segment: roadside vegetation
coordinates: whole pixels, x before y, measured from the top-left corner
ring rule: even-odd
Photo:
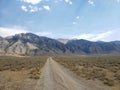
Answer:
[[[83,78],[87,80],[93,80],[93,81],[97,80],[104,84],[104,85],[111,86],[120,85],[120,56],[110,55],[90,55],[88,56],[58,56],[54,57],[54,61],[55,60],[61,64],[65,67],[69,69],[73,72],[78,76]]]
[[[41,70],[45,63],[48,57],[44,56],[38,57],[21,57],[5,56],[0,56],[0,90],[7,90],[9,88],[11,90],[26,90],[28,89],[26,88],[27,89],[22,88],[27,86],[24,85],[28,85],[28,87],[31,87],[32,87],[32,88],[28,88],[29,89],[27,90],[31,90],[34,87],[33,85],[33,87],[31,86],[36,83],[36,80],[40,78]],[[31,83],[30,85],[27,81],[31,82]]]

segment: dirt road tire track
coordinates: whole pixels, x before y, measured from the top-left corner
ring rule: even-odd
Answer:
[[[42,71],[41,78],[42,79],[38,80],[36,87],[35,85],[35,90],[102,90],[104,89],[90,87],[88,86],[84,83],[78,80],[67,72],[67,70],[66,70],[62,67],[50,57],[51,58],[48,58],[46,63]]]

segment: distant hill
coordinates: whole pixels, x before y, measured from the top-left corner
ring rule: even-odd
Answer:
[[[30,33],[20,33],[22,34],[17,34],[13,36],[11,36],[4,38],[0,37],[0,54],[10,54],[15,55],[13,54],[22,55],[43,55],[60,54],[117,54],[115,53],[120,54],[120,41],[106,42],[98,41],[100,42],[93,42],[81,39],[82,40],[66,40],[68,39],[57,40],[45,37],[38,36],[34,34]]]

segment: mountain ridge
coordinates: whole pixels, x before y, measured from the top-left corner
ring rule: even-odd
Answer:
[[[63,44],[61,41],[54,39],[53,39],[46,37],[39,36],[31,33],[20,33],[15,35],[3,38],[4,37],[0,37],[0,54],[10,54],[15,55],[13,54],[22,55],[42,55],[59,54],[120,54],[120,41],[114,41],[108,42],[98,41],[94,42],[82,39],[78,40],[75,40],[60,39],[63,40]],[[64,43],[64,40],[65,40],[66,43]]]

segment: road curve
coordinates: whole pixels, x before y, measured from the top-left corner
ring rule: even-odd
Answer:
[[[69,72],[60,65],[56,62],[50,57],[51,58],[48,58],[46,63],[42,71],[41,75],[41,79],[39,80],[38,81],[36,87],[35,85],[35,90],[103,90],[101,89],[95,89],[92,87],[87,86],[85,83],[81,82],[72,75],[71,76]]]

